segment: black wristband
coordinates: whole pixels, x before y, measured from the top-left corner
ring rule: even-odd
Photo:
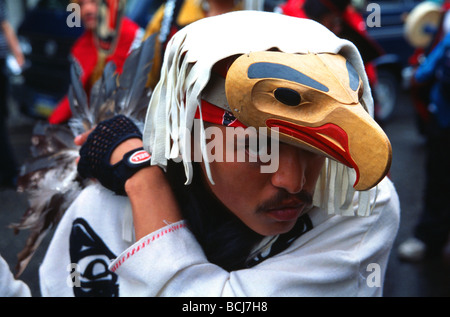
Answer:
[[[122,160],[115,164],[111,166],[111,170],[115,177],[115,182],[107,186],[117,194],[122,195],[126,195],[124,187],[127,180],[137,172],[142,169],[150,166],[151,155],[148,153],[141,147],[128,152],[124,155]]]
[[[100,123],[89,136],[87,140],[80,150],[80,159],[78,165],[78,171],[81,176],[87,178],[96,178],[102,185],[120,195],[126,195],[123,187],[127,179],[133,174],[129,171],[139,167],[142,168],[139,164],[135,165],[124,160],[114,165],[110,165],[110,157],[115,148],[124,141],[131,138],[137,138],[142,139],[142,135],[140,131],[131,120],[122,115],[117,116]],[[126,154],[129,157],[133,156],[134,150]],[[149,165],[149,162],[145,162]]]

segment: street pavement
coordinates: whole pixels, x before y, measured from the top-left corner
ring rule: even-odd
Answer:
[[[393,116],[383,127],[391,140],[393,151],[393,161],[390,176],[396,186],[400,199],[402,209],[400,229],[392,251],[385,278],[384,297],[411,297],[450,296],[450,245],[445,259],[429,260],[419,263],[406,263],[399,260],[396,251],[398,245],[410,236],[423,205],[424,171],[424,140],[416,128],[413,108],[407,92],[402,92]],[[28,232],[22,232],[16,236],[8,227],[9,223],[17,222],[26,210],[27,204],[26,195],[10,190],[0,190],[0,253],[10,265],[13,271],[16,260],[16,254],[23,248]],[[30,136],[35,120],[24,117],[13,109],[10,119],[10,134],[17,160],[22,163],[29,154]],[[51,233],[43,242],[27,268],[20,278],[29,285],[34,296],[40,296],[38,281],[38,270],[51,236]]]

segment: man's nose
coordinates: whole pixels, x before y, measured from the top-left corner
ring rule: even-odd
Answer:
[[[302,154],[301,150],[295,147],[288,145],[280,145],[279,162],[278,170],[272,174],[271,182],[273,186],[284,189],[293,194],[301,191],[306,182],[306,176],[307,160]]]

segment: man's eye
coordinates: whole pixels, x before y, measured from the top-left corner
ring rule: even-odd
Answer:
[[[259,136],[258,138],[254,138],[250,139],[248,137],[245,141],[245,148],[249,155],[256,157],[258,157],[262,155],[269,154],[271,149],[270,144],[271,140],[267,137],[263,137]]]

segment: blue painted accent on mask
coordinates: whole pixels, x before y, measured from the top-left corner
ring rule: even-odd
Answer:
[[[357,91],[357,90],[359,86],[359,82],[360,78],[357,72],[353,66],[348,60],[346,63],[346,65],[349,76],[349,83],[350,87],[353,91]]]
[[[260,62],[251,65],[248,69],[248,77],[251,79],[258,79],[271,78],[287,80],[301,84],[324,92],[328,92],[329,88],[319,82],[300,72],[292,68],[285,65],[273,63],[264,62]]]

